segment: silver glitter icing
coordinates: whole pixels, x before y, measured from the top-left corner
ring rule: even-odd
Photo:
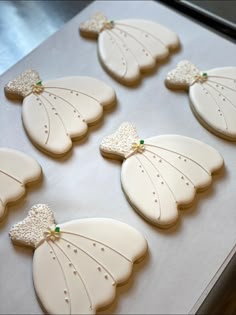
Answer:
[[[34,85],[36,85],[37,82],[41,81],[40,77],[37,71],[30,69],[20,74],[16,79],[9,81],[9,82],[5,87],[5,93],[8,94],[14,94],[23,98],[27,96],[32,93],[32,89]]]
[[[111,135],[104,138],[100,146],[100,150],[104,152],[104,153],[115,154],[125,158],[130,155],[133,150],[132,146],[133,144],[138,142],[139,138],[136,129],[132,124],[128,122],[123,122],[116,132]]]
[[[109,21],[108,20],[104,14],[100,12],[94,14],[90,19],[80,24],[80,30],[84,32],[89,33],[93,35],[97,35],[103,30],[105,25],[109,25]]]
[[[201,75],[201,73],[197,67],[193,64],[186,60],[184,60],[178,63],[176,68],[168,73],[166,78],[166,82],[170,84],[170,85],[177,86],[189,87],[196,79],[196,77]]]
[[[32,207],[28,213],[27,217],[22,221],[16,224],[10,229],[9,234],[10,237],[13,242],[32,247],[36,248],[39,244],[45,238],[44,234],[47,229],[55,223],[54,215],[51,209],[47,205],[43,204],[37,204]]]

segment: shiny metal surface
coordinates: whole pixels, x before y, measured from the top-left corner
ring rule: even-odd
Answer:
[[[22,58],[24,57],[46,39],[55,32],[85,7],[93,1],[85,1],[78,1],[0,1],[0,74],[1,74]]]
[[[210,314],[219,315],[225,314],[230,315],[234,315],[236,312],[236,302],[235,298],[236,294],[236,244],[228,258],[222,266],[221,269],[222,274],[220,278],[216,279],[217,280],[214,286],[209,293],[206,299],[201,305],[197,312],[198,315]]]
[[[164,77],[181,59],[188,59],[195,62],[202,70],[220,66],[232,66],[235,62],[236,46],[230,42],[202,27],[196,23],[158,3],[150,1],[98,1],[93,3],[25,58],[0,77],[1,86],[0,93],[0,146],[5,146],[21,150],[36,158],[43,168],[44,178],[42,183],[28,190],[27,196],[18,204],[9,208],[8,216],[0,226],[0,314],[39,314],[43,313],[34,291],[32,280],[32,249],[13,246],[8,236],[8,231],[13,224],[23,219],[32,205],[39,202],[48,203],[56,212],[57,222],[63,222],[78,218],[89,217],[108,217],[123,221],[135,227],[143,233],[149,244],[149,255],[141,264],[134,269],[135,276],[127,284],[117,289],[117,298],[114,305],[100,313],[107,314],[178,314],[186,314],[192,310],[204,294],[235,244],[236,200],[235,190],[236,182],[235,144],[218,138],[202,127],[191,112],[186,93],[169,91],[164,85]],[[120,183],[120,163],[102,158],[99,152],[99,145],[104,136],[111,134],[124,121],[131,121],[135,123],[142,138],[149,137],[160,134],[177,134],[186,135],[206,142],[221,152],[225,160],[225,170],[214,177],[213,185],[206,191],[198,194],[195,202],[191,208],[181,211],[181,219],[178,225],[167,231],[160,230],[147,223],[131,208],[122,191]],[[96,77],[111,85],[117,91],[118,105],[114,110],[106,114],[103,123],[90,129],[88,138],[74,144],[72,152],[62,159],[55,160],[37,150],[29,140],[22,126],[20,103],[7,100],[3,92],[3,85],[29,66],[39,71],[42,78],[47,79],[70,75],[86,75]],[[96,41],[81,38],[78,33],[78,25],[96,11],[103,11],[111,19],[140,18],[155,20],[178,33],[182,44],[182,49],[171,57],[167,62],[159,66],[156,72],[147,76],[137,88],[128,88],[121,85],[106,74],[98,61]]]
[[[236,5],[235,1],[229,0],[213,0],[215,1],[209,0],[191,0],[191,2],[189,1],[190,3],[195,5],[205,10],[211,14],[214,14],[219,17],[228,22],[231,22],[236,28]]]

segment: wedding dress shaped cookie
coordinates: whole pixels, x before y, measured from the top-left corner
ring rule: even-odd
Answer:
[[[23,98],[22,120],[28,135],[35,145],[40,149],[54,156],[59,156],[68,152],[72,146],[72,139],[81,138],[87,133],[88,125],[94,124],[102,117],[104,109],[114,104],[115,100],[115,93],[113,89],[101,81],[90,77],[67,77],[55,80],[41,81],[38,73],[33,70],[28,70],[20,75],[14,80],[10,81],[5,87],[5,92],[7,96],[11,97],[13,96]]]
[[[54,216],[52,210],[46,205],[40,204],[32,207],[27,216],[23,221],[13,226],[9,233],[13,242],[28,246],[35,248],[33,260],[33,276],[34,286],[39,299],[47,313],[52,314],[95,314],[97,309],[105,306],[111,303],[114,299],[117,285],[127,280],[131,275],[133,264],[143,257],[147,249],[147,243],[143,236],[136,230],[128,225],[115,220],[98,218],[74,220],[63,224],[55,225]]]
[[[236,141],[236,67],[231,67],[217,68],[201,72],[197,67],[188,61],[181,61],[173,71],[169,72],[166,78],[166,83],[167,87],[175,89],[188,89],[189,91],[190,102],[193,112],[202,124],[208,129],[217,135],[232,141]]]
[[[183,136],[177,135],[163,135],[150,138],[144,140],[140,139],[134,126],[129,123],[123,123],[115,133],[104,138],[100,146],[101,153],[106,157],[117,158],[123,159],[121,174],[121,179],[122,187],[131,205],[146,219],[152,223],[163,227],[167,227],[176,222],[178,215],[178,206],[189,206],[193,201],[197,190],[202,190],[208,187],[212,180],[212,173],[223,167],[223,160],[221,156],[215,149],[208,145],[197,140]]]
[[[30,183],[38,180],[41,176],[41,167],[34,159],[27,155],[19,151],[7,148],[0,148],[0,220],[4,217],[6,210],[6,205],[11,202],[17,201],[19,199],[24,195],[26,191],[25,186]]]
[[[178,48],[179,44],[178,36],[173,32],[163,26],[151,21],[135,19],[119,20],[113,21],[108,19],[101,13],[97,13],[89,20],[80,24],[80,33],[85,36],[90,37],[98,37],[98,54],[102,64],[109,73],[119,81],[126,84],[136,83],[141,77],[141,71],[145,71],[153,69],[158,61],[164,59],[170,54],[170,50]]]

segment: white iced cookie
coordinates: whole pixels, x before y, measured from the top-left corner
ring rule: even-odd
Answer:
[[[103,65],[108,72],[119,81],[126,84],[136,83],[141,77],[141,72],[142,72],[154,69],[157,61],[167,58],[171,50],[178,48],[179,44],[178,36],[173,32],[163,26],[151,21],[134,19],[112,21],[107,19],[102,13],[97,13],[89,20],[80,24],[80,33],[85,36],[90,37],[98,37],[98,51],[99,57]]]
[[[14,202],[21,198],[26,192],[25,186],[30,183],[38,180],[41,176],[41,168],[39,164],[35,160],[29,156],[21,152],[12,149],[4,148],[0,148],[0,220],[2,219],[6,211],[6,205],[11,202]]]
[[[12,241],[18,243],[35,248],[33,260],[33,279],[36,292],[46,312],[50,314],[95,314],[97,309],[104,307],[111,303],[115,297],[116,289],[117,285],[126,281],[130,276],[132,271],[133,263],[141,259],[145,254],[147,250],[147,243],[143,236],[136,230],[128,225],[111,219],[96,218],[75,220],[63,224],[55,225],[54,216],[52,210],[46,205],[40,204],[32,207],[27,217],[21,222],[13,226],[9,233]]]
[[[202,124],[208,129],[217,135],[232,141],[236,141],[236,67],[226,67],[213,69],[201,72],[196,66],[187,61],[181,61],[173,71],[169,72],[166,78],[166,86],[173,89],[185,89],[189,90],[190,102],[193,112]]]
[[[178,217],[178,206],[189,206],[193,201],[197,190],[202,190],[208,187],[212,180],[212,173],[220,169],[223,165],[223,159],[219,153],[212,147],[197,140],[179,135],[163,135],[143,140],[140,139],[134,126],[129,123],[123,123],[115,133],[104,138],[100,146],[101,153],[107,157],[117,157],[124,159],[121,172],[121,181],[123,189],[131,205],[146,219],[152,223],[162,227],[167,227],[175,223]]]
[[[22,120],[28,135],[36,146],[47,153],[55,156],[59,156],[68,152],[72,146],[72,139],[77,139],[83,137],[87,132],[88,126],[97,122],[103,116],[103,110],[114,104],[116,99],[114,90],[112,88],[101,81],[90,77],[68,77],[55,80],[45,81],[41,81],[38,73],[33,70],[28,70],[20,75],[14,80],[10,81],[5,87],[5,92],[7,96],[11,97],[13,96],[23,98]]]

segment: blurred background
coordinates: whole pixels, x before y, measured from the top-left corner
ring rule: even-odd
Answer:
[[[93,1],[73,1],[69,0],[65,1],[25,1],[18,0],[14,1],[0,1],[0,75],[25,56],[51,35],[59,29],[68,21],[76,15],[83,9]]]

